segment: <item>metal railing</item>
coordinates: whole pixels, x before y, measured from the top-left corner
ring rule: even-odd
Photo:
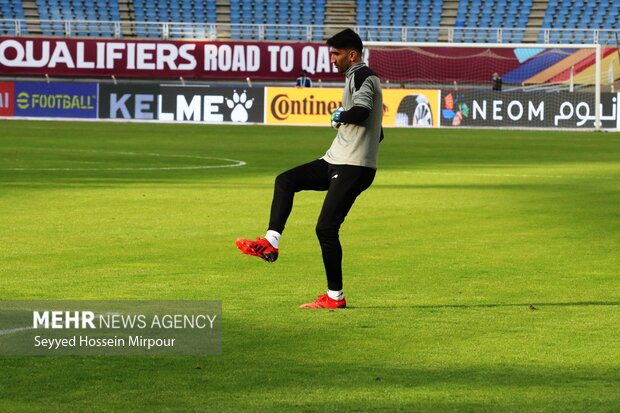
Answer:
[[[290,25],[199,23],[166,22],[110,21],[88,21],[16,19],[0,19],[0,35],[14,35],[18,36],[35,35],[66,37],[152,38],[167,39],[180,39],[185,38],[215,40],[221,39],[321,41],[344,27],[333,25],[318,26],[314,25]],[[454,27],[404,27],[354,26],[364,41],[432,42],[513,43],[543,43],[552,44],[565,43],[588,44],[615,44],[620,33],[620,29],[613,30],[609,29],[492,28]]]

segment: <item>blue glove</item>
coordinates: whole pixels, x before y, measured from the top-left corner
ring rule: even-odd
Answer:
[[[338,123],[341,122],[341,113],[345,110],[341,107],[332,113],[332,117],[331,118],[332,122]]]

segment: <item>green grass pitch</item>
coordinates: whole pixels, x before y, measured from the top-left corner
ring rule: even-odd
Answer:
[[[609,133],[435,129],[389,129],[381,146],[379,170],[373,186],[358,199],[342,228],[345,292],[351,308],[337,311],[300,310],[297,306],[324,292],[325,280],[314,228],[324,194],[315,192],[299,193],[281,244],[281,258],[272,265],[242,254],[234,247],[235,238],[262,236],[266,228],[274,178],[281,171],[323,155],[335,134],[328,128],[57,122],[0,121],[0,299],[214,299],[223,301],[223,354],[205,357],[0,357],[0,411],[51,411],[368,412],[620,412],[620,135]],[[246,162],[243,167],[203,168],[234,163],[221,158]]]

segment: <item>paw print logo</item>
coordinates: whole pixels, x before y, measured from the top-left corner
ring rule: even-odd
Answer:
[[[248,111],[253,105],[254,99],[247,100],[247,95],[245,89],[240,95],[235,89],[232,99],[225,98],[228,108],[232,109],[231,116],[231,121],[236,122],[247,122],[248,118]]]

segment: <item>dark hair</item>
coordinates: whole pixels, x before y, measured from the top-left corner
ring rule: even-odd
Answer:
[[[360,54],[362,53],[363,45],[362,41],[358,34],[351,29],[346,29],[330,37],[326,42],[330,46],[339,49],[350,49],[358,51]]]

